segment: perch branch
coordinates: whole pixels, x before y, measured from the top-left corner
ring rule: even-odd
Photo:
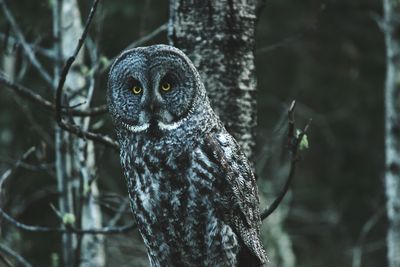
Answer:
[[[300,145],[301,141],[308,130],[311,120],[307,123],[300,133],[296,137],[295,128],[295,122],[294,115],[296,102],[294,100],[288,110],[288,146],[291,158],[291,162],[288,177],[282,190],[270,206],[264,210],[261,214],[261,220],[263,220],[273,213],[279,205],[283,199],[286,194],[293,179],[295,175],[296,167],[298,160],[298,152]]]

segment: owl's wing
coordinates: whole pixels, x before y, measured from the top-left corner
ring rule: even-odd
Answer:
[[[254,174],[246,157],[242,152],[236,140],[228,133],[224,130],[216,133],[210,133],[205,140],[206,153],[212,157],[214,162],[218,165],[220,171],[218,179],[222,179],[223,183],[226,183],[224,194],[230,195],[232,207],[228,207],[234,209],[233,227],[251,253],[258,257],[261,263],[265,263],[266,259],[265,252],[259,234],[259,229],[261,221],[260,217],[258,191]]]

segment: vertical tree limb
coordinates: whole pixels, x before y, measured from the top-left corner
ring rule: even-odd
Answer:
[[[400,35],[400,23],[399,19],[400,13],[400,2],[397,0],[383,0],[384,10],[384,22],[383,26],[386,44],[387,63],[386,78],[385,95],[384,99],[385,103],[385,140],[386,160],[385,179],[387,202],[387,213],[389,224],[387,239],[388,255],[388,262],[390,267],[400,267]]]

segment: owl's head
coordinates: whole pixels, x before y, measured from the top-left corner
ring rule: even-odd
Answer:
[[[148,131],[153,133],[169,131],[178,128],[192,113],[201,98],[205,98],[205,91],[197,71],[186,55],[178,49],[167,45],[154,45],[154,46],[135,48],[124,52],[114,61],[109,74],[107,99],[110,112],[117,127],[123,127],[130,131],[135,133]]]

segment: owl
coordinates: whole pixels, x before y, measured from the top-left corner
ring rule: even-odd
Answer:
[[[166,45],[156,45],[126,50],[114,61],[109,74],[107,96],[107,102],[120,146],[120,159],[126,180],[132,209],[140,232],[146,246],[151,266],[263,266],[266,262],[265,252],[260,237],[260,218],[258,192],[255,178],[249,163],[236,141],[226,130],[216,114],[212,110],[205,89],[198,72],[187,56],[179,49]]]

